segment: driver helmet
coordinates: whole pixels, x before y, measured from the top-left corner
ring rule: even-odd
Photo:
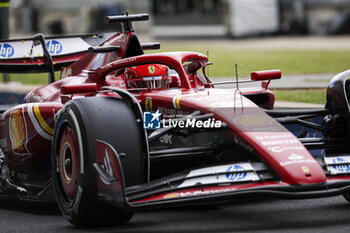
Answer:
[[[127,82],[127,87],[130,88],[136,88],[159,89],[163,89],[168,87],[169,81],[168,70],[167,66],[163,65],[155,64],[149,64],[147,65],[142,65],[134,67],[130,67],[126,69],[125,73],[125,77]]]

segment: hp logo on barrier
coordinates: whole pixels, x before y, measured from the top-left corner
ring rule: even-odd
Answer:
[[[59,54],[61,53],[63,48],[61,44],[61,43],[56,40],[51,40],[46,43],[46,46],[50,54],[55,55]]]
[[[243,180],[247,175],[247,173],[245,172],[236,172],[238,171],[244,171],[244,169],[243,167],[238,165],[233,165],[235,166],[229,166],[226,172],[235,172],[235,173],[226,174],[226,177],[228,180],[235,181]]]
[[[0,43],[0,56],[5,58],[9,58],[13,56],[14,54],[14,49],[10,44],[4,43]]]

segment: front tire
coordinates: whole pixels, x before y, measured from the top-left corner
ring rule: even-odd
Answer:
[[[135,123],[130,121],[135,120],[135,115],[129,107],[123,101],[111,98],[97,97],[92,97],[75,100],[70,102],[62,109],[55,126],[52,148],[52,169],[53,181],[58,205],[62,213],[66,219],[75,225],[84,227],[89,226],[112,225],[124,223],[130,220],[133,215],[132,211],[121,207],[105,203],[98,200],[97,173],[92,164],[96,162],[95,145],[96,139],[103,140],[112,145],[117,151],[120,147],[124,146],[123,151],[126,150],[128,160],[122,161],[124,167],[130,167],[136,170],[132,176],[126,177],[125,182],[131,185],[141,183],[144,181],[142,153],[142,148],[136,145],[142,145],[142,139],[139,134],[130,132],[139,132]],[[129,121],[130,127],[125,129],[129,132],[117,132],[123,130],[121,125],[126,123],[122,121]],[[133,145],[124,144],[130,140]],[[103,134],[99,133],[104,129],[106,130]],[[128,129],[134,125],[134,129]],[[122,133],[123,138],[119,137]],[[128,133],[131,138],[128,138]]]

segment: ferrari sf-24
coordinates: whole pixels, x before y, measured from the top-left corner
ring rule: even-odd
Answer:
[[[142,210],[208,203],[227,203],[242,198],[266,197],[277,198],[315,198],[342,195],[350,201],[350,146],[349,142],[350,122],[350,71],[346,71],[335,76],[328,85],[327,100],[324,109],[284,110],[274,109],[274,94],[267,88],[271,80],[281,78],[280,70],[253,71],[249,80],[243,81],[239,79],[223,82],[211,82],[206,72],[209,62],[207,56],[196,52],[169,52],[144,54],[144,50],[159,49],[159,43],[140,43],[132,27],[132,21],[148,20],[148,14],[107,16],[109,23],[122,23],[122,32],[45,38],[41,33],[28,39],[0,41],[0,73],[31,73],[48,72],[49,84],[33,90],[27,94],[22,103],[3,110],[0,119],[0,185],[0,193],[31,201],[56,201],[64,217],[73,224],[80,226],[129,222],[135,212]],[[242,87],[242,82],[259,83],[257,86]],[[60,80],[55,80],[54,72],[61,70]],[[234,84],[234,88],[219,88],[229,83]]]

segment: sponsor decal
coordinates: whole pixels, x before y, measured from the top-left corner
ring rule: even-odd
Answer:
[[[343,164],[348,163],[350,164],[350,158],[349,154],[344,154],[344,155],[333,157],[324,157],[324,160],[327,165]]]
[[[145,112],[143,113],[144,123],[144,128],[147,129],[159,129],[161,125],[161,120],[160,115],[161,117],[161,112],[160,114],[158,109],[156,112]]]
[[[159,138],[160,142],[166,144],[173,144],[172,141],[172,136],[174,135],[166,134],[164,135],[163,136]]]
[[[13,56],[15,51],[13,47],[9,44],[5,43],[0,43],[0,56],[5,58],[9,58]]]
[[[242,171],[246,170],[242,167],[238,165],[231,166],[230,165],[226,171],[229,172],[235,172],[235,173],[226,174],[226,177],[228,180],[235,181],[243,180],[247,175],[247,173],[245,172],[237,172],[238,171]]]
[[[303,160],[305,159],[301,160],[293,160],[284,162],[280,162],[280,166],[283,167],[289,165],[303,163],[317,163],[317,161],[310,159]]]
[[[155,72],[155,66],[153,65],[149,65],[151,66],[148,66],[149,73],[152,74]]]
[[[43,51],[41,46],[35,46],[32,48],[33,41],[29,40],[24,41],[16,41],[9,43],[0,43],[0,58],[10,58],[23,59],[24,57],[23,63],[30,62],[25,59],[31,58],[35,58],[42,57]],[[65,53],[70,54],[86,51],[91,45],[87,44],[81,37],[77,37],[73,38],[62,38],[54,40],[46,40],[45,44],[48,50],[51,55],[61,55]]]
[[[122,64],[132,62],[138,60],[135,58],[128,58],[126,59],[118,60],[112,63],[109,64],[109,66],[108,64],[106,68],[108,69],[108,68],[113,66],[114,65]]]
[[[53,55],[57,55],[61,53],[63,49],[63,47],[61,43],[56,40],[49,40],[46,44],[47,49],[50,54]]]
[[[304,156],[298,155],[293,153],[293,154],[288,157],[289,160],[299,160],[304,158]]]
[[[185,117],[190,114],[190,112],[181,110],[168,108],[160,107],[159,106],[159,110],[162,114],[162,117],[165,118],[181,118]]]
[[[272,119],[265,116],[249,115],[243,115],[245,116],[240,116],[234,119],[234,122],[238,124],[241,124],[247,126],[248,126],[267,125],[272,123]]]
[[[251,130],[254,132],[270,132],[268,133],[273,132],[277,132],[280,130],[276,127],[272,127],[272,126],[270,127],[256,127]]]
[[[290,134],[285,134],[281,135],[270,135],[256,136],[256,140],[257,139],[261,141],[263,140],[274,139],[281,139],[290,138],[293,136]]]
[[[228,192],[236,190],[236,188],[225,188],[221,189],[216,189],[206,190],[202,191],[202,190],[195,191],[177,192],[172,193],[164,195],[164,198],[168,199],[169,198],[177,198],[186,197],[203,195],[207,195],[219,193]]]
[[[260,180],[250,163],[240,163],[238,164],[233,164],[216,166],[197,169],[192,171],[186,176],[186,180],[177,187],[179,188],[193,186],[198,186],[198,184],[210,184],[225,183],[229,183],[247,181],[255,181]]]
[[[304,173],[306,173],[310,172],[309,168],[306,166],[302,166],[301,169],[302,169]]]
[[[145,100],[145,107],[146,111],[150,112],[151,111],[153,110],[153,106],[152,99],[151,97],[146,97]]]
[[[61,71],[60,79],[62,79],[68,77],[72,75],[72,68],[68,67],[63,67]]]
[[[350,165],[345,163],[349,163],[349,162],[342,158],[335,158],[332,160],[333,164],[337,164],[332,166],[332,167],[339,172],[350,172]]]
[[[249,172],[247,171],[252,171],[254,170],[250,163],[240,163],[238,164],[223,165],[217,166],[209,167],[193,170],[185,177],[195,177],[205,175],[212,175],[216,173],[238,172],[242,171]]]
[[[295,144],[299,142],[298,140],[294,139],[290,140],[287,140],[273,141],[262,142],[262,145],[268,146],[271,145],[278,145],[291,144]]]
[[[302,146],[295,146],[289,147],[278,146],[274,147],[271,147],[267,149],[273,152],[276,152],[277,153],[289,150],[302,150],[306,149]]]

